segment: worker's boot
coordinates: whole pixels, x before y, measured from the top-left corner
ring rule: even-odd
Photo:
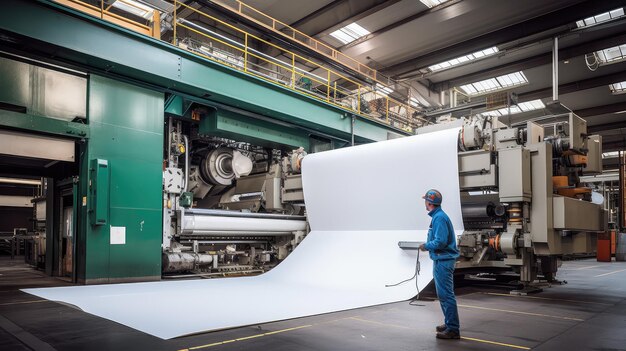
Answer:
[[[444,332],[447,328],[448,327],[444,324],[437,326],[436,327],[436,331],[439,332]]]
[[[436,333],[436,337],[439,339],[460,339],[460,333],[447,329],[445,331]]]

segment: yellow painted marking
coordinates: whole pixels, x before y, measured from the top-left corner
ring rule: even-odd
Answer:
[[[248,340],[251,339],[266,336],[297,330],[313,326],[312,324],[310,325],[306,325],[290,328],[275,331],[259,334],[228,340],[213,343],[204,345],[197,346],[179,350],[180,351],[186,351],[195,350],[212,347],[235,342]]]
[[[48,301],[50,300],[43,299],[41,300],[23,301],[16,302],[4,303],[0,304],[0,306],[12,305],[21,304],[26,304],[44,302]]]
[[[573,269],[576,270],[584,270],[594,268],[601,267],[604,265],[593,265],[595,266],[590,266]]]
[[[503,312],[517,314],[533,316],[542,317],[546,317],[560,319],[578,321],[584,321],[583,319],[577,318],[558,316],[542,314],[527,312],[508,310],[499,309],[483,307],[478,306],[464,305],[459,304],[458,306],[460,307],[476,309],[492,311]]]
[[[507,294],[499,293],[492,293],[486,292],[488,293],[482,293],[488,295],[503,296],[515,298],[535,299],[561,301],[577,303],[588,304],[594,304],[611,306],[615,304],[596,302],[580,300],[574,300],[554,298],[543,297],[531,296],[523,296]]]
[[[497,342],[486,340],[474,338],[469,337],[461,336],[461,339],[466,340],[474,341],[484,343],[513,348],[525,350],[529,350],[532,348],[511,344],[509,344]]]
[[[479,342],[496,345],[519,349],[528,350],[531,348],[517,345],[503,343],[492,341],[475,338],[467,337],[462,336],[461,338],[466,340]],[[415,328],[403,326],[404,325],[399,325],[379,322],[355,317],[351,317],[350,319],[369,323],[379,325],[387,326],[396,328],[414,330]]]
[[[626,271],[626,269],[621,269],[623,270],[619,270],[611,272],[598,275],[594,276],[595,277],[600,277],[613,274],[621,272]]]

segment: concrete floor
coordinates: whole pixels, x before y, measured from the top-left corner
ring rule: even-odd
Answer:
[[[434,339],[434,326],[441,323],[442,318],[438,302],[434,300],[432,290],[422,293],[421,306],[411,306],[406,302],[397,303],[204,334],[168,340],[162,340],[111,321],[90,315],[77,309],[20,292],[19,288],[68,285],[65,281],[47,277],[15,260],[0,256],[0,350],[274,350],[529,350],[626,350],[626,262],[599,263],[592,259],[564,262],[558,274],[559,279],[566,280],[568,284],[549,287],[541,293],[524,297],[509,295],[507,288],[482,285],[457,287],[457,292],[463,339],[450,341]],[[172,302],[172,323],[177,323],[193,310],[193,302]],[[280,301],[271,301],[275,305],[280,308]]]

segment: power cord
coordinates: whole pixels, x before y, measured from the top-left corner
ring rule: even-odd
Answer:
[[[413,303],[419,300],[419,296],[420,292],[418,284],[418,277],[420,273],[421,268],[420,263],[420,251],[418,248],[417,253],[415,271],[412,277],[399,282],[394,284],[385,285],[385,287],[392,287],[400,285],[415,279],[415,284],[417,292],[417,294],[413,299],[409,301],[409,305],[416,306],[426,306],[422,304]]]

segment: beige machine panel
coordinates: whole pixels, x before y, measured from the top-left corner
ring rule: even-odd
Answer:
[[[530,151],[519,147],[515,148],[502,149],[498,151],[499,155],[498,159],[499,165],[499,191],[500,201],[507,202],[530,201],[532,192],[531,187],[531,170]]]
[[[497,174],[495,165],[491,164],[491,153],[488,151],[484,151],[475,151],[459,154],[459,176],[460,186],[462,189],[494,187],[497,186]]]
[[[559,196],[555,196],[553,200],[554,228],[562,230],[585,231],[606,231],[606,212],[599,206],[585,201]]]
[[[73,140],[69,140],[38,135],[0,130],[0,154],[15,156],[19,156],[60,161],[75,162],[75,144]]]
[[[583,136],[587,136],[587,122],[583,119],[574,114],[571,114],[570,119],[569,127],[570,147],[579,150],[587,148],[587,139]]]
[[[602,135],[591,135],[588,140],[588,157],[587,166],[583,170],[583,174],[598,174],[602,173]]]
[[[532,175],[532,196],[530,230],[535,254],[542,255],[560,254],[561,250],[561,242],[559,234],[553,230],[553,205],[552,162],[552,146],[547,143],[537,143],[530,146],[531,153]]]

